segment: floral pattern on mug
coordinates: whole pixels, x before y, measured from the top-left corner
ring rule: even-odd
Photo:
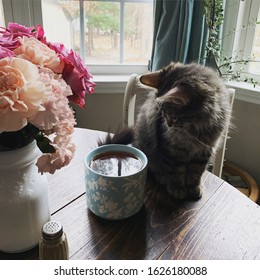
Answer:
[[[89,175],[89,171],[86,170],[86,178],[87,200],[88,207],[101,216],[105,217],[109,219],[118,219],[130,216],[138,211],[141,207],[143,203],[143,183],[146,178],[145,174],[140,174],[133,176],[128,177],[128,176],[120,178],[120,186],[116,186],[112,179],[108,177],[106,178],[99,175],[96,179],[92,178],[90,181],[87,177]]]

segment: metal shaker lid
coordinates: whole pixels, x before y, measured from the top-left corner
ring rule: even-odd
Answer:
[[[43,227],[42,228],[42,234],[45,239],[52,240],[59,238],[63,233],[63,228],[60,222],[56,221],[50,221],[46,223],[45,223]]]

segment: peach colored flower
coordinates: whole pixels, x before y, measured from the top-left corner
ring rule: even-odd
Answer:
[[[72,159],[75,151],[75,145],[71,143],[69,145],[60,147],[60,146],[53,145],[56,149],[55,153],[49,154],[51,153],[46,153],[41,156],[38,160],[36,164],[36,165],[41,173],[46,172],[53,174],[55,173],[55,171],[69,164]]]
[[[42,106],[44,107],[44,111],[40,111],[37,115],[32,118],[30,118],[30,122],[37,127],[42,130],[52,130],[55,126],[59,127],[64,120],[70,122],[68,115],[71,115],[71,108],[68,101],[67,96],[72,95],[71,89],[65,82],[60,75],[55,74],[50,70],[44,68],[40,70],[40,80],[44,83],[49,83],[52,90],[52,94],[47,96],[42,101]],[[73,119],[73,123],[72,128],[75,123],[74,116],[73,113],[71,117]]]
[[[12,56],[11,52],[16,50],[17,55],[23,54],[24,49],[27,55],[26,58],[31,61],[36,58],[41,60],[41,53],[36,50],[35,44],[37,44],[36,40],[47,47],[42,50],[49,52],[52,50],[56,55],[55,57],[53,53],[46,56],[48,63],[46,64],[39,64],[52,70],[56,73],[61,73],[63,78],[67,84],[71,87],[73,94],[68,97],[70,101],[82,107],[85,107],[85,96],[86,92],[93,93],[95,84],[92,80],[92,77],[87,66],[83,62],[79,55],[73,51],[66,48],[63,44],[59,43],[48,42],[43,29],[39,24],[35,27],[26,27],[19,24],[10,22],[8,25],[7,29],[0,27],[0,45],[5,48],[4,52],[7,53],[7,50],[11,51],[7,54]],[[53,57],[55,59],[59,58],[59,64],[54,66],[49,64],[48,59]],[[30,45],[32,48],[25,48],[25,45]],[[37,59],[33,63],[37,64]],[[42,51],[41,47],[39,51]]]
[[[75,149],[75,145],[71,142],[72,136],[76,122],[73,111],[69,104],[69,100],[84,108],[85,101],[85,92],[93,93],[95,84],[91,81],[92,77],[79,55],[78,55],[71,50],[67,50],[63,44],[48,42],[45,36],[43,28],[39,25],[35,27],[27,27],[14,23],[9,23],[8,28],[0,27],[0,131],[8,135],[12,131],[19,132],[24,127],[29,129],[21,131],[26,133],[27,139],[36,139],[37,143],[43,154],[38,160],[37,165],[40,173],[46,172],[53,173],[70,162],[73,156]],[[5,141],[3,146],[9,148]]]
[[[60,59],[53,49],[51,49],[40,41],[33,37],[27,37],[25,36],[20,38],[20,41],[21,45],[17,48],[14,51],[17,57],[20,57],[27,60],[31,61],[32,63],[41,67],[45,67],[52,70],[55,73],[62,73],[64,66],[64,62],[60,60]]]
[[[28,118],[32,118],[40,111],[45,109],[42,106],[42,100],[45,95],[51,94],[51,87],[39,80],[39,71],[37,67],[29,61],[19,58],[12,58],[8,57],[0,60],[0,120],[1,118],[0,127],[0,131],[17,131],[24,127],[28,122]]]

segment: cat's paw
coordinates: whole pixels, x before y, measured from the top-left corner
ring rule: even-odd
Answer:
[[[196,200],[201,198],[203,193],[203,186],[201,185],[200,185],[193,187],[189,187],[188,190],[188,196],[191,198]]]

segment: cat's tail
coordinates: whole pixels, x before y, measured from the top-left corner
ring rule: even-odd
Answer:
[[[110,144],[121,144],[126,145],[131,144],[134,140],[134,129],[130,127],[126,127],[128,128],[118,129],[114,134],[108,133],[105,139],[103,140],[99,140],[98,143],[99,146]]]

